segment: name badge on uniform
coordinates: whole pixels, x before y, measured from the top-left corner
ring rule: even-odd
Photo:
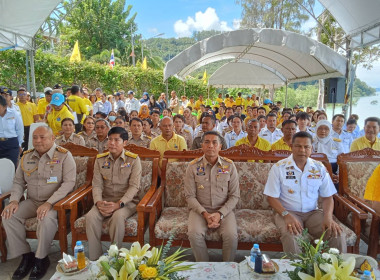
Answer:
[[[296,179],[296,177],[294,171],[287,171],[286,174],[286,179]]]
[[[102,168],[106,169],[110,169],[110,163],[111,162],[107,161],[105,163],[104,161]]]
[[[129,167],[132,165],[128,162],[123,164],[122,163],[121,168],[125,167]]]
[[[205,170],[203,166],[203,164],[197,167],[197,175],[200,176],[204,176],[205,174]]]
[[[316,175],[309,174],[307,177],[307,179],[320,179],[321,178],[320,174],[316,174]]]
[[[47,179],[47,184],[58,183],[58,178],[56,177],[51,177]]]
[[[54,159],[51,161],[47,162],[47,165],[58,164],[61,162],[58,160],[54,160]]]

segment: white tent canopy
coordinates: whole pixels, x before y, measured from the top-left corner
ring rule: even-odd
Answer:
[[[33,38],[39,29],[49,16],[54,9],[62,0],[0,0],[0,10],[4,16],[0,23],[0,47],[10,47],[18,49],[25,49],[29,50],[33,49],[33,43],[32,45]]]
[[[248,61],[241,61],[234,63],[236,62],[227,63],[214,72],[209,78],[208,85],[212,85],[214,87],[225,87],[229,88],[233,87],[244,88],[259,88],[280,87],[284,85],[286,81],[284,77],[273,69],[264,65],[256,65],[256,63]]]
[[[343,57],[325,45],[305,36],[288,31],[271,29],[248,29],[228,32],[210,37],[195,44],[179,54],[167,63],[164,70],[164,82],[171,76],[175,76],[184,81],[188,75],[195,70],[203,66],[213,62],[228,59],[234,62],[241,60],[252,61],[270,67],[282,75],[289,83],[341,76],[345,75],[347,60]]]
[[[351,44],[352,47],[363,47],[380,41],[380,0],[367,0],[363,1],[355,0],[319,0],[320,3],[330,12],[345,32],[352,39]]]

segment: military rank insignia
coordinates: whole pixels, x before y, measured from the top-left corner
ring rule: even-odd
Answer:
[[[109,161],[105,161],[103,164],[102,168],[106,169],[110,169],[110,162]]]
[[[205,169],[203,165],[204,164],[200,164],[197,168],[197,175],[200,176],[204,176],[205,174]]]
[[[287,171],[286,174],[286,179],[296,179],[295,172],[293,171]]]

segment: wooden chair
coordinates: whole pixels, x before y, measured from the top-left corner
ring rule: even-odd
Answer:
[[[67,228],[67,214],[63,206],[64,203],[86,188],[90,186],[93,175],[93,168],[97,154],[97,150],[70,143],[62,146],[63,147],[70,151],[74,158],[77,168],[76,172],[77,174],[76,183],[73,192],[61,200],[54,204],[53,209],[57,211],[58,217],[58,230],[53,240],[59,240],[61,252],[67,252],[68,243],[67,242],[67,236],[68,232]],[[35,217],[26,220],[25,224],[26,230],[26,238],[31,239],[37,239],[37,218]],[[5,240],[6,239],[5,232],[1,224],[1,215],[0,217],[0,236],[2,237],[0,240],[0,249],[2,254],[1,258],[2,262],[5,262],[7,253],[6,249]],[[10,197],[11,192],[7,192],[0,197],[0,213],[2,212],[4,200]]]
[[[220,155],[233,160],[239,174],[240,198],[235,211],[238,227],[238,248],[247,250],[251,249],[253,243],[260,243],[261,250],[282,251],[282,246],[280,240],[280,233],[274,224],[272,211],[263,193],[269,170],[275,162],[289,156],[292,152],[286,151],[273,151],[265,152],[252,147],[244,146],[238,146],[220,152]],[[156,246],[166,242],[173,231],[175,236],[173,246],[180,245],[186,247],[190,246],[187,236],[188,209],[184,193],[184,176],[189,160],[202,156],[201,150],[179,152],[173,151],[165,152],[162,163],[162,169],[161,186],[152,197],[146,207],[146,211],[150,213],[149,223],[150,245]],[[335,208],[335,216],[340,218],[339,211],[343,208],[351,212],[356,221],[366,217],[365,212],[356,207],[346,199],[338,195],[334,195]],[[360,230],[353,232],[334,218],[341,225],[348,236],[349,241],[348,252],[359,252]],[[222,241],[210,231],[206,235],[206,243],[209,248],[222,248]],[[313,154],[311,158],[321,161],[327,168],[331,176],[331,167],[326,156],[322,154]],[[168,162],[174,159],[178,162]],[[256,162],[246,162],[252,160]]]
[[[368,214],[368,220],[361,220],[361,237],[368,245],[368,250],[367,254],[375,258],[380,251],[379,240],[379,235],[380,217],[372,207],[372,202],[364,200],[364,194],[367,182],[374,170],[380,163],[380,152],[369,148],[365,149],[345,154],[338,155],[339,175],[339,192],[343,197],[347,197],[350,201],[363,210]],[[351,227],[356,226],[349,215],[345,215],[346,219],[346,224]]]
[[[138,195],[141,200],[137,206],[137,214],[130,217],[125,221],[126,233],[123,242],[131,242],[138,241],[142,246],[144,243],[144,234],[147,228],[148,223],[148,213],[145,212],[145,206],[155,192],[157,187],[158,171],[158,166],[160,155],[159,151],[154,151],[149,149],[130,144],[130,145],[125,146],[125,149],[137,154],[138,154],[141,160],[142,168],[141,189]],[[85,224],[85,214],[93,207],[92,186],[90,186],[64,204],[64,208],[71,210],[70,220],[72,236],[72,248],[74,248],[77,240],[87,240]],[[108,229],[105,222],[104,224],[101,239],[103,241],[110,241],[110,237],[108,233]]]

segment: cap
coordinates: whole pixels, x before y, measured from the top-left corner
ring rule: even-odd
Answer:
[[[54,90],[50,87],[46,87],[44,90],[44,94],[45,93],[48,91],[52,92],[50,91]]]
[[[128,94],[134,94],[134,93],[131,89],[130,91],[129,89]]]
[[[114,95],[119,96],[122,94],[119,92],[118,92]]]
[[[269,99],[265,99],[263,103],[266,104],[272,104],[272,101]]]
[[[54,85],[53,89],[61,89],[62,87],[62,85],[58,83],[59,84]]]
[[[52,89],[52,94],[58,93],[63,94],[63,93],[62,89],[54,89],[53,91]]]
[[[62,105],[63,102],[64,104],[64,99],[65,99],[63,95],[64,94],[58,93],[54,93],[52,97],[52,101],[49,103],[52,105],[58,106]]]
[[[38,96],[41,98],[45,98],[45,94],[43,93],[42,93]]]
[[[0,91],[1,95],[3,93],[8,93],[8,88],[6,87],[0,87]]]

